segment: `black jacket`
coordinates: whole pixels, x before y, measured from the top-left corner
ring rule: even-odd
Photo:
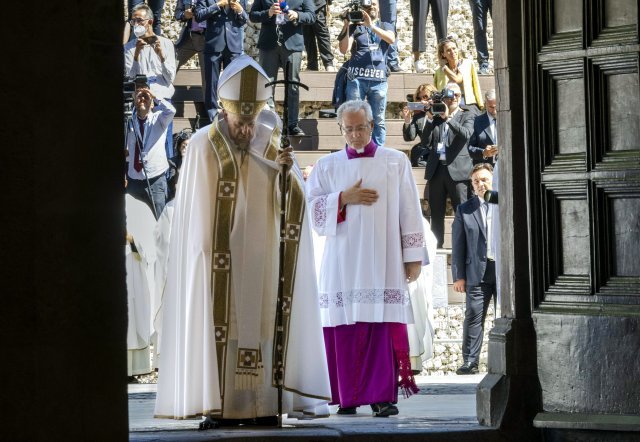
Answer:
[[[445,141],[446,157],[446,164],[451,178],[456,181],[464,181],[469,180],[469,174],[473,166],[467,147],[470,139],[473,133],[475,115],[470,112],[461,109],[456,115],[445,123],[439,119],[435,119],[430,122],[427,120],[423,129],[422,138],[429,149],[427,164],[425,171],[425,178],[428,180],[432,178],[439,163],[439,158],[437,152],[437,146],[440,139],[444,123],[449,125],[448,137]]]
[[[304,45],[303,30],[302,25],[307,24],[312,24],[316,21],[315,11],[315,6],[313,0],[291,0],[286,2],[291,10],[295,10],[298,14],[298,20],[295,22],[288,22],[280,26],[283,43],[287,50],[300,52],[305,49]],[[270,50],[276,48],[278,43],[278,35],[276,31],[276,16],[269,17],[268,13],[271,6],[275,2],[272,0],[255,0],[251,8],[249,15],[249,19],[254,22],[262,24],[257,45],[258,49],[265,50]]]

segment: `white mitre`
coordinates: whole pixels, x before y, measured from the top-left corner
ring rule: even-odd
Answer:
[[[269,82],[269,78],[259,64],[251,57],[247,55],[241,55],[233,60],[224,70],[219,78],[218,85],[218,96],[223,108],[228,112],[244,116],[253,116],[259,113],[272,93],[272,88],[264,86]]]

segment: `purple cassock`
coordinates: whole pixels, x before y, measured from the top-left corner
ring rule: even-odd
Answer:
[[[323,328],[332,394],[332,405],[337,404],[345,408],[384,402],[397,402],[399,388],[408,396],[419,391],[412,374],[409,356],[409,346],[406,324],[391,322],[374,323],[368,322],[358,322],[354,324]],[[372,140],[360,153],[350,147],[345,148],[349,160],[366,157],[374,157],[377,147]]]

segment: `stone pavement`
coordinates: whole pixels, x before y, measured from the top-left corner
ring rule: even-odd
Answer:
[[[421,389],[420,393],[407,399],[400,397],[398,405],[400,415],[388,418],[373,418],[369,407],[360,407],[356,416],[335,416],[336,406],[331,406],[331,418],[311,420],[284,419],[282,429],[259,427],[241,427],[203,431],[197,431],[199,420],[177,420],[153,419],[156,384],[129,384],[129,421],[131,441],[216,441],[301,440],[305,441],[346,439],[353,440],[408,440],[467,441],[496,440],[495,430],[479,426],[476,417],[475,387],[485,374],[467,376],[417,376],[416,380]]]

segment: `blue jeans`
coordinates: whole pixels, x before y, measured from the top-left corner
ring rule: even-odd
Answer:
[[[347,100],[352,100],[359,99],[368,101],[372,109],[374,121],[373,140],[379,146],[384,146],[386,137],[385,116],[388,84],[386,80],[380,81],[363,79],[355,78],[357,79],[347,81],[346,92]]]

